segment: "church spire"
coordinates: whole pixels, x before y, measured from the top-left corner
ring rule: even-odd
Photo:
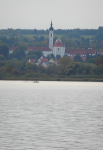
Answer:
[[[51,21],[51,28],[52,26],[52,19]]]
[[[51,19],[51,25],[49,29],[49,30],[53,30],[52,24],[53,26],[52,21]]]

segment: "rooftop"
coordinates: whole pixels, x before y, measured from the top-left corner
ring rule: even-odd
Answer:
[[[47,58],[43,58],[39,60],[41,60],[41,62],[48,62],[48,59]]]
[[[47,51],[53,51],[48,47],[28,47],[28,51],[30,50],[37,51],[35,50]]]
[[[29,59],[29,62],[34,63],[35,63],[35,59]]]
[[[79,54],[82,55],[86,55],[87,53],[91,54],[95,54],[95,49],[65,49],[65,53],[69,53],[71,55],[75,55]]]
[[[59,39],[57,41],[56,39],[55,45],[54,43],[53,47],[65,47]]]

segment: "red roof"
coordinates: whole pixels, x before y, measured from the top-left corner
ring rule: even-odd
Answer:
[[[8,49],[14,51],[16,49],[14,48],[18,48],[14,46],[13,46]]]
[[[37,51],[35,50],[47,51],[53,51],[48,47],[28,47],[28,51],[30,50]]]
[[[37,51],[35,50],[48,51],[53,51],[48,47],[28,47],[28,51],[30,50]],[[14,48],[18,48],[13,46],[8,49],[14,51],[16,49]]]
[[[39,60],[41,60],[41,62],[48,62],[48,59],[47,58],[43,58]]]
[[[74,59],[74,56],[72,56],[71,59]]]
[[[30,59],[28,60],[32,63],[35,63],[35,59]]]
[[[98,54],[103,55],[103,51],[98,51]]]
[[[64,46],[61,42],[60,40],[57,40],[53,46],[54,47],[64,47]]]
[[[69,53],[71,55],[78,55],[76,54],[82,55],[86,55],[87,53],[91,54],[95,54],[95,49],[65,49],[65,53]]]
[[[84,62],[86,59],[86,57],[81,57]]]

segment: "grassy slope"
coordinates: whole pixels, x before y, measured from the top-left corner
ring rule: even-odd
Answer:
[[[81,35],[81,37],[87,38],[91,39],[95,37],[95,35]]]
[[[22,37],[33,38],[33,37],[37,37],[40,38],[41,36],[44,36],[45,38],[49,38],[49,35],[48,34],[29,34],[29,35],[21,35],[21,36],[17,36],[17,37],[21,37],[22,36]],[[81,37],[84,37],[86,39],[86,38],[89,38],[90,40],[92,40],[94,36],[95,37],[95,35],[81,35]],[[56,34],[54,33],[54,37],[57,37],[58,39],[61,39],[61,37],[66,35],[59,35],[59,34]],[[8,38],[10,37],[8,35],[6,36]],[[15,37],[16,37],[16,36]]]
[[[46,37],[44,38],[49,38],[49,35],[47,34],[34,34],[32,35],[23,35],[21,36],[31,38],[35,37],[39,37],[40,38],[42,36]],[[92,39],[95,35],[81,35],[81,37]],[[64,35],[60,35],[54,34],[54,37],[58,37],[56,38],[61,39],[61,37]]]
[[[49,38],[49,35],[47,34],[34,34],[32,35],[23,35],[21,36],[31,38],[36,37],[40,38],[42,36],[46,37],[44,38]],[[60,35],[54,34],[54,38],[55,36],[60,39],[62,39],[60,38],[64,35]]]

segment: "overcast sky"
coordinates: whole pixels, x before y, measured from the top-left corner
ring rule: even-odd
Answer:
[[[103,26],[103,0],[0,0],[0,29],[5,29],[9,28],[18,29],[16,28],[23,29],[44,29],[44,30],[49,28],[51,20],[52,19],[54,29],[72,29],[76,28],[85,29],[98,29],[99,26]]]

